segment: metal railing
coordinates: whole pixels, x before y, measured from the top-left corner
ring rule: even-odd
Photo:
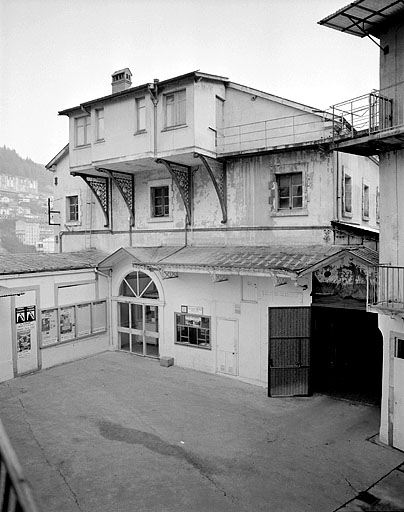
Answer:
[[[331,107],[331,112],[333,123],[333,129],[334,137],[342,138],[347,137],[354,137],[368,135],[391,128],[393,123],[393,115],[392,100],[382,96],[377,90],[373,92],[336,104]]]
[[[21,467],[3,426],[0,420],[0,510],[3,512],[38,512],[27,482],[23,476]]]
[[[275,148],[300,143],[307,143],[332,139],[333,131],[333,121],[331,115],[325,112],[302,114],[225,127],[216,134],[216,145],[218,154],[253,151]]]
[[[368,307],[389,314],[394,313],[404,313],[404,267],[381,265],[368,272]]]

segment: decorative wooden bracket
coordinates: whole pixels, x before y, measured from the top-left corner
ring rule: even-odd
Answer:
[[[186,166],[182,164],[178,164],[173,162],[162,159],[156,159],[156,163],[165,165],[167,169],[172,177],[178,188],[181,196],[183,200],[186,211],[187,217],[187,225],[191,224],[192,218],[192,209],[191,205],[192,191],[192,171],[191,167]]]
[[[273,276],[273,279],[274,287],[277,287],[282,286],[287,284],[287,280],[285,277],[277,276]]]
[[[216,191],[218,197],[222,212],[222,219],[221,223],[224,224],[227,222],[227,212],[226,189],[226,168],[224,163],[218,161],[213,158],[207,157],[198,153],[194,153],[194,157],[200,159],[208,172]]]
[[[214,272],[212,273],[211,274],[212,282],[214,283],[228,281],[228,276],[221,274],[217,274]]]
[[[178,278],[178,274],[177,272],[169,271],[164,270],[160,268],[159,270],[163,280],[169,279]]]
[[[86,183],[90,188],[94,194],[100,205],[104,214],[105,220],[104,227],[109,227],[110,220],[109,217],[109,180],[103,177],[95,176],[77,172],[71,172],[72,176],[80,176]]]
[[[131,221],[131,225],[134,226],[135,222],[134,211],[134,175],[132,174],[109,170],[104,168],[100,168],[96,170],[102,171],[108,174],[111,179],[120,193],[128,209]]]

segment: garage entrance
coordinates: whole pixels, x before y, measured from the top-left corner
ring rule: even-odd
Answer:
[[[324,262],[315,269],[312,275],[312,320],[311,341],[312,345],[311,362],[311,388],[313,392],[321,392],[349,399],[370,403],[379,404],[381,399],[382,363],[382,354],[383,348],[382,335],[378,328],[378,315],[366,312],[367,290],[367,277],[370,267],[369,250],[361,248],[361,258],[355,253],[347,251]]]
[[[313,392],[321,392],[344,398],[376,404],[380,404],[381,396],[382,368],[382,335],[378,328],[378,315],[360,310],[312,306],[312,340],[311,383]]]

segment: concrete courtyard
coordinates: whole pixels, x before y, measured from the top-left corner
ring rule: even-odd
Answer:
[[[378,432],[379,412],[377,408],[333,399],[322,395],[306,398],[269,399],[264,389],[219,376],[173,367],[160,367],[158,362],[118,352],[109,352],[0,384],[0,415],[34,493],[40,512],[46,512],[221,511],[327,512],[338,509],[403,464],[404,454],[368,440]],[[343,510],[371,510],[367,508],[354,508],[354,501]]]

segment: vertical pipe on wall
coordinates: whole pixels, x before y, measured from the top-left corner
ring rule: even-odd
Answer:
[[[338,222],[340,220],[341,204],[341,186],[340,179],[339,158],[339,152],[335,150],[334,154],[334,158],[336,170],[336,207],[335,218]]]
[[[109,345],[111,348],[113,344],[112,337],[112,269],[109,269],[108,273],[105,273],[96,268],[95,271],[96,275],[101,275],[101,276],[106,278],[108,283],[108,321],[109,325],[108,327]]]
[[[158,84],[159,80],[155,78],[153,84],[149,84],[148,88],[151,100],[153,104],[153,141],[153,147],[154,157],[157,157],[157,117],[158,95]]]

